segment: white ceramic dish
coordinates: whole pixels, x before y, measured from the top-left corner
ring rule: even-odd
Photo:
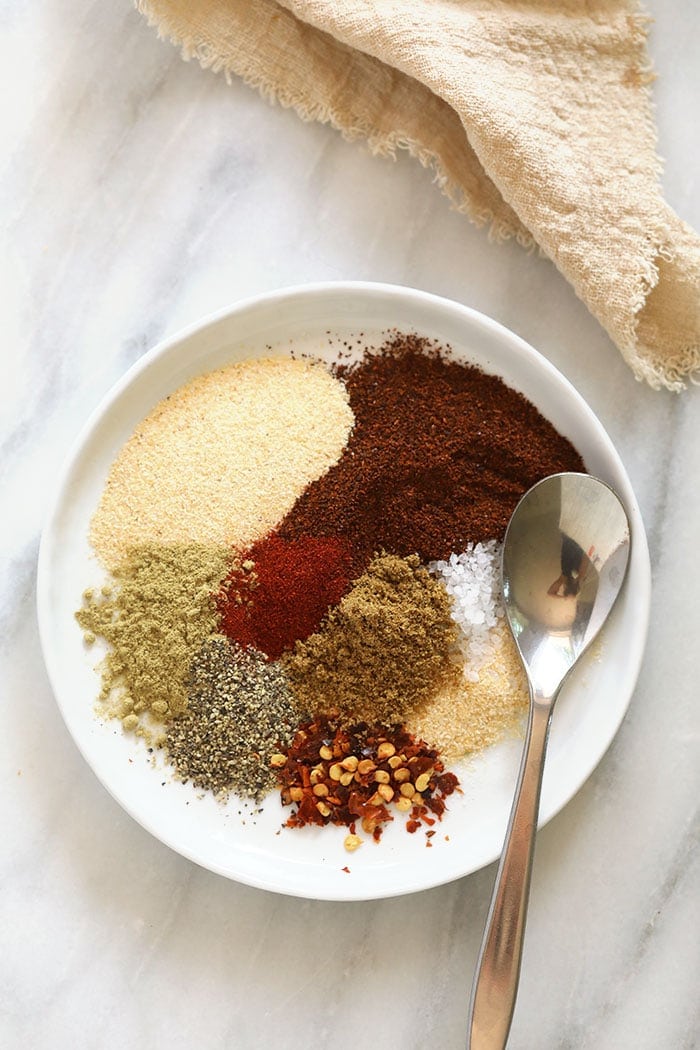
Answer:
[[[587,659],[562,694],[554,716],[542,794],[540,824],[544,824],[574,795],[598,763],[620,725],[635,686],[646,635],[650,597],[650,566],[642,520],[626,472],[608,436],[589,407],[558,371],[523,341],[497,323],[457,303],[406,288],[374,284],[341,283],[299,287],[243,302],[169,339],[150,351],[124,376],[88,421],[65,468],[41,542],[38,578],[38,609],[41,638],[48,671],[62,715],[80,750],[104,786],[137,821],[174,850],[213,871],[254,886],[304,897],[345,900],[387,897],[431,887],[477,870],[499,856],[519,762],[520,742],[512,739],[457,767],[464,792],[449,799],[449,810],[428,850],[423,832],[410,836],[398,820],[387,829],[380,845],[369,842],[351,856],[343,848],[344,829],[280,829],[285,814],[276,797],[266,801],[262,814],[254,817],[233,799],[225,807],[151,768],[144,748],[115,725],[97,721],[92,708],[98,689],[94,654],[86,651],[74,616],[83,588],[94,585],[101,572],[87,541],[88,526],[113,459],[143,417],[163,397],[195,375],[243,358],[290,350],[328,353],[328,332],[340,340],[358,332],[376,343],[387,328],[416,331],[449,344],[458,355],[498,375],[529,398],[580,451],[589,470],[613,486],[624,501],[632,523],[631,565],[624,592],[604,633],[602,647]]]

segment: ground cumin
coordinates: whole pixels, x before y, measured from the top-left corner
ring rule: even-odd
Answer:
[[[145,729],[152,721],[164,723],[183,712],[187,706],[186,684],[192,660],[206,638],[216,630],[216,608],[213,596],[231,565],[231,551],[207,545],[163,545],[148,543],[132,549],[113,572],[114,586],[84,594],[84,607],[75,614],[88,642],[94,636],[103,638],[110,647],[101,666],[102,684],[99,697],[104,715],[121,718],[125,730]]]
[[[290,685],[299,706],[314,714],[336,710],[344,720],[380,722],[390,725],[402,721],[406,712],[426,699],[461,673],[449,656],[456,639],[456,628],[450,614],[450,600],[444,588],[430,576],[415,554],[405,558],[383,553],[375,557],[353,587],[328,616],[321,629],[305,641],[297,643],[292,653],[282,658]]]

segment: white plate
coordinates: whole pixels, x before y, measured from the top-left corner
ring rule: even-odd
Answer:
[[[113,459],[138,424],[159,400],[195,375],[244,358],[293,349],[318,354],[328,353],[328,332],[341,340],[354,333],[378,344],[385,329],[412,330],[450,344],[457,355],[496,374],[525,395],[580,450],[589,471],[612,485],[625,503],[632,526],[631,564],[625,589],[604,632],[602,648],[587,659],[562,694],[555,712],[541,798],[540,825],[549,820],[577,791],[599,761],[619,727],[635,686],[646,635],[650,597],[650,566],[643,525],[630,482],[613,445],[591,410],[563,376],[523,341],[497,323],[461,305],[422,292],[379,284],[337,283],[291,289],[243,302],[161,343],[130,369],[87,422],[63,475],[41,542],[38,577],[39,625],[46,664],[61,712],[80,750],[104,786],[137,821],[174,850],[213,871],[254,886],[310,898],[345,900],[387,897],[435,886],[479,869],[499,856],[519,762],[520,741],[510,740],[457,767],[464,793],[449,799],[449,810],[428,850],[423,831],[409,836],[401,820],[388,827],[379,846],[369,841],[352,856],[343,849],[344,828],[280,829],[285,813],[276,797],[266,801],[262,815],[254,817],[234,799],[224,806],[152,768],[141,745],[114,724],[97,722],[92,709],[98,688],[94,654],[86,651],[74,615],[83,589],[96,583],[100,570],[87,541],[88,526]]]

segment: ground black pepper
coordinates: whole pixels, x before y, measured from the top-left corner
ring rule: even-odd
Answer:
[[[215,635],[206,641],[193,661],[188,686],[188,714],[169,723],[165,744],[169,760],[174,766],[180,779],[189,781],[220,796],[230,791],[258,800],[273,786],[275,779],[270,767],[270,758],[279,748],[292,740],[300,719],[300,714],[290,695],[283,672],[278,664],[268,663],[263,655],[252,650],[244,650],[224,637]]]

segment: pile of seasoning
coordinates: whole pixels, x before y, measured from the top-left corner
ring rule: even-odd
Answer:
[[[244,646],[251,646],[266,654],[269,659],[276,659],[297,641],[305,639],[318,628],[326,615],[341,599],[350,586],[351,555],[349,544],[342,537],[324,536],[302,536],[287,541],[272,533],[247,551],[237,562],[222,584],[217,600],[221,629],[228,637]]]
[[[339,461],[309,485],[278,527],[279,536],[330,535],[347,537],[352,547],[356,569],[362,571],[378,550],[403,556],[417,553],[423,562],[446,558],[481,540],[501,539],[520,496],[543,476],[569,470],[584,470],[580,456],[531,403],[496,377],[450,359],[442,350],[419,336],[395,334],[378,353],[367,354],[356,364],[335,366],[334,373],[345,383],[355,423]]]
[[[440,580],[452,601],[452,615],[458,628],[458,643],[465,662],[465,675],[470,681],[479,682],[479,668],[491,656],[498,637],[497,630],[505,615],[500,588],[500,575],[501,545],[494,540],[468,544],[466,550],[459,554],[452,553],[448,560],[431,561],[428,566],[429,571]]]
[[[243,649],[222,636],[213,636],[204,643],[191,665],[188,681],[188,702],[186,715],[170,722],[166,735],[165,748],[179,778],[223,797],[233,790],[258,800],[274,786],[275,779],[270,759],[281,747],[291,742],[300,720],[300,714],[290,694],[284,674],[278,664],[268,662],[262,654],[252,649]]]
[[[401,723],[407,711],[434,695],[441,686],[459,675],[450,654],[458,634],[451,617],[449,596],[420,563],[417,555],[404,558],[384,553],[376,556],[348,593],[328,615],[320,631],[296,645],[284,662],[290,686],[300,706],[317,715],[332,709],[348,722],[369,721]]]
[[[245,361],[192,380],[154,408],[117,456],[91,527],[91,540],[110,577],[104,588],[87,592],[77,616],[87,643],[107,642],[102,669],[101,711],[161,745],[176,777],[223,798],[230,792],[257,802],[277,785],[290,827],[335,824],[347,827],[346,848],[357,848],[361,831],[377,841],[388,823],[401,815],[410,833],[424,826],[428,846],[458,779],[444,765],[491,744],[517,727],[526,705],[523,674],[502,617],[496,570],[504,529],[522,493],[546,474],[585,468],[575,448],[523,397],[497,378],[452,359],[448,351],[419,336],[394,333],[378,351],[367,351],[353,364],[275,358]]]
[[[188,706],[186,684],[192,662],[204,641],[217,629],[217,616],[214,594],[230,563],[232,553],[224,548],[195,544],[167,546],[148,542],[133,549],[112,569],[113,584],[83,593],[83,607],[75,615],[89,645],[99,636],[110,645],[102,666],[102,686],[99,698],[104,716],[121,718],[124,730],[139,730],[147,736],[152,723],[164,723],[183,714]]]
[[[392,811],[405,815],[407,831],[414,834],[422,825],[427,825],[427,846],[434,834],[433,827],[445,811],[445,798],[458,789],[457,776],[445,770],[437,752],[399,726],[367,725],[349,725],[325,718],[301,725],[290,747],[272,759],[282,785],[282,805],[296,805],[296,809],[286,822],[289,827],[334,824],[348,827],[350,833],[345,841],[345,848],[353,852],[363,841],[356,833],[358,823],[366,834],[378,842],[386,825],[394,819]]]
[[[194,378],[161,401],[135,430],[114,461],[90,529],[91,544],[109,569],[133,548],[147,542],[166,544],[209,544],[244,549],[265,536],[291,508],[308,483],[322,475],[341,455],[354,422],[345,388],[322,363],[284,358],[250,359]]]
[[[527,684],[521,662],[509,630],[503,623],[492,631],[489,655],[481,659],[478,675],[471,678],[466,673],[456,682],[449,683],[426,702],[417,707],[406,716],[406,728],[415,735],[430,741],[440,752],[445,761],[453,762],[476,753],[496,743],[507,734],[517,731],[527,714],[529,702]]]

